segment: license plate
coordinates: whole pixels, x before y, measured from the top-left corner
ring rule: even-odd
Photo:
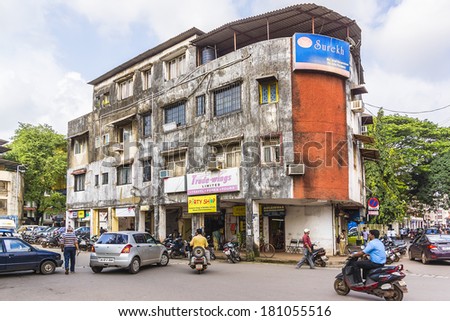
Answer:
[[[406,282],[404,281],[400,281],[397,283],[401,286],[406,286]]]
[[[224,252],[226,256],[227,254],[227,256],[230,255],[230,251],[228,250]]]
[[[201,270],[203,267],[203,265],[201,264],[196,264],[196,268],[197,270]]]
[[[112,263],[114,262],[114,258],[100,258],[99,257],[98,262],[105,263]]]
[[[442,247],[442,250],[446,251],[450,250],[450,247]]]

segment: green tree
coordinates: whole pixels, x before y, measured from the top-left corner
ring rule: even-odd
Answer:
[[[11,149],[5,156],[5,158],[15,161],[26,166],[26,171],[24,175],[25,184],[24,201],[35,202],[37,220],[40,224],[44,213],[56,214],[65,212],[65,206],[66,202],[65,197],[59,190],[65,189],[65,181],[67,166],[67,144],[64,136],[55,132],[49,125],[40,125],[34,126],[30,124],[19,123],[19,127],[16,131],[12,142],[7,146]]]
[[[430,165],[430,169],[426,186],[423,188],[422,193],[423,198],[429,200],[428,204],[437,207],[442,207],[448,209],[450,206],[449,198],[450,192],[450,152],[446,152],[441,155],[433,160]]]

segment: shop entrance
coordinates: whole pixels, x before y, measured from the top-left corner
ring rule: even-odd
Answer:
[[[274,246],[277,251],[284,251],[285,249],[285,217],[283,216],[275,216],[273,217],[269,217],[269,242]]]

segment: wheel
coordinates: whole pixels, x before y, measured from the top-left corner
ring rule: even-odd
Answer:
[[[46,275],[51,274],[55,272],[56,266],[54,262],[50,261],[45,261],[41,264],[40,269],[41,274]]]
[[[170,257],[171,259],[175,259],[175,255],[176,256],[174,251],[171,251],[170,253]]]
[[[334,283],[334,289],[338,295],[344,296],[348,294],[350,290],[350,289],[344,281],[343,279],[336,279]]]
[[[429,262],[429,261],[426,257],[425,253],[422,253],[421,258],[421,262],[424,264],[428,264]]]
[[[41,245],[44,249],[45,248],[47,247],[47,242],[42,242]]]
[[[394,260],[395,262],[399,262],[400,261],[400,257],[396,255]]]
[[[139,272],[140,266],[140,262],[139,258],[135,257],[134,257],[131,262],[129,267],[129,271],[131,274],[135,274]]]
[[[326,262],[324,261],[322,261],[320,265],[322,267],[326,267]]]
[[[169,262],[169,255],[168,257],[167,253],[163,253],[161,257],[161,259],[159,263],[156,264],[159,266],[167,266],[167,265]]]
[[[388,301],[402,301],[403,297],[403,292],[398,286],[394,285],[394,295],[391,297],[385,297],[385,300]]]
[[[409,260],[414,261],[415,259],[412,254],[412,252],[410,249],[408,252],[408,256]]]
[[[269,243],[265,244],[261,247],[261,253],[263,253],[264,257],[269,258],[273,257],[275,253],[275,249],[273,245]]]
[[[210,254],[210,259],[213,260],[217,259],[216,258],[215,254],[213,253]]]
[[[101,273],[103,269],[103,267],[93,266],[95,267],[91,267],[92,271],[95,273]]]

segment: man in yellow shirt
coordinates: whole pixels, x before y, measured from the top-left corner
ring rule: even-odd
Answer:
[[[192,239],[190,242],[190,245],[192,248],[193,249],[198,246],[204,248],[205,250],[205,254],[207,261],[208,265],[210,265],[210,253],[208,249],[208,243],[206,238],[202,235],[202,231],[201,229],[197,229],[196,234]]]

